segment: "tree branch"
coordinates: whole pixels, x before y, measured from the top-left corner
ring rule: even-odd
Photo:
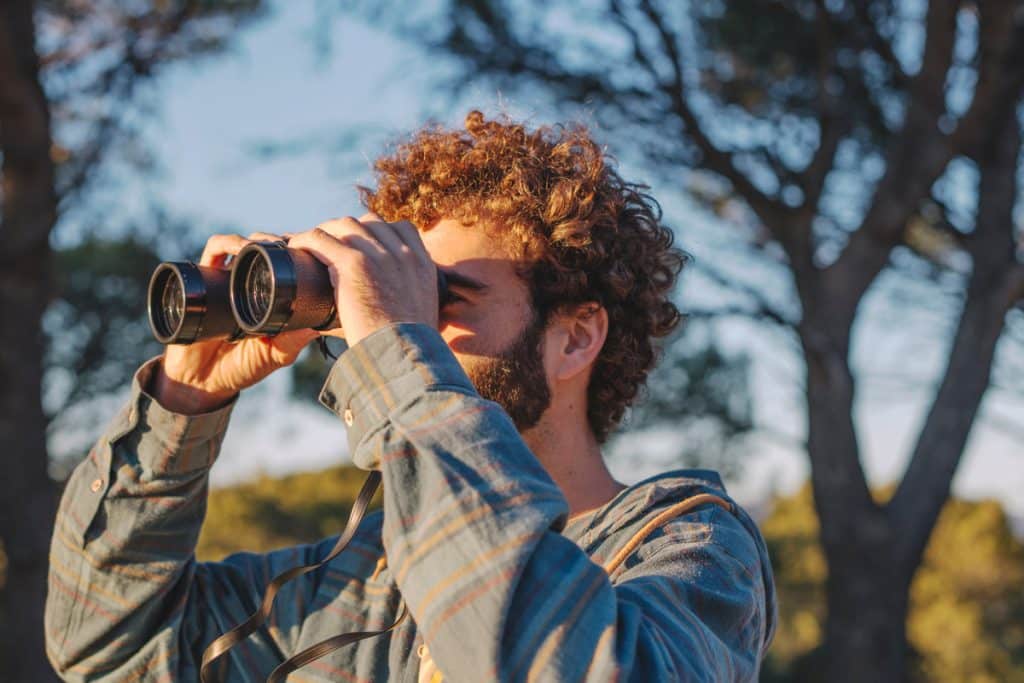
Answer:
[[[954,154],[948,137],[942,132],[939,120],[945,112],[944,89],[946,75],[952,63],[958,3],[952,0],[937,0],[929,4],[925,49],[920,72],[911,80],[904,126],[900,134],[895,135],[886,155],[886,172],[876,188],[870,207],[860,227],[851,237],[847,246],[833,264],[825,269],[823,276],[832,283],[831,290],[845,293],[835,304],[842,306],[842,314],[851,322],[863,295],[888,261],[889,253],[899,242],[906,222]]]
[[[803,220],[808,224],[804,230],[810,236],[811,224],[816,215],[827,177],[834,165],[836,153],[840,142],[851,131],[852,119],[838,110],[836,98],[829,93],[829,82],[835,62],[835,37],[828,10],[823,0],[815,2],[819,61],[818,67],[816,108],[819,133],[819,144],[807,166],[800,175],[800,185],[804,195],[802,210]],[[802,260],[809,264],[812,256],[807,253]],[[809,236],[805,246],[810,247]]]
[[[900,61],[893,50],[891,42],[879,30],[877,24],[871,16],[869,3],[863,2],[852,3],[862,26],[866,29],[868,38],[862,45],[872,50],[892,69],[895,85],[904,85],[907,80]]]
[[[948,497],[951,482],[961,458],[971,428],[990,380],[996,347],[1005,325],[1006,315],[1020,286],[1020,265],[1015,260],[1012,232],[1013,211],[1017,196],[1016,170],[1021,157],[1021,128],[1014,108],[1005,114],[997,135],[990,135],[988,144],[979,152],[980,182],[977,225],[967,245],[973,264],[967,295],[944,376],[919,436],[906,473],[889,505],[889,511],[902,539],[902,568],[908,571],[917,566],[942,506]]]
[[[736,167],[732,154],[719,148],[713,143],[687,100],[687,89],[682,58],[679,48],[678,36],[668,26],[664,19],[649,0],[641,0],[640,5],[641,10],[658,34],[662,51],[671,64],[672,74],[670,81],[662,86],[672,103],[672,109],[684,124],[686,134],[696,145],[703,155],[703,165],[729,181],[735,190],[747,203],[766,227],[774,233],[791,259],[797,259],[802,251],[798,246],[799,236],[788,233],[787,226],[791,225],[794,212],[782,203],[768,196],[755,186],[744,173]]]
[[[720,286],[734,292],[738,292],[753,302],[753,308],[737,307],[719,309],[724,312],[729,311],[734,315],[744,315],[770,321],[791,331],[796,329],[799,323],[790,319],[765,299],[758,290],[751,286],[726,275],[702,260],[696,259],[690,265]],[[697,311],[690,311],[687,315],[697,315]]]

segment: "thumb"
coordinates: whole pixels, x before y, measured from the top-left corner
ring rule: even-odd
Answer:
[[[276,361],[285,365],[290,364],[295,361],[301,351],[312,341],[316,339],[321,335],[316,331],[311,329],[300,329],[280,333],[273,338],[274,355]]]

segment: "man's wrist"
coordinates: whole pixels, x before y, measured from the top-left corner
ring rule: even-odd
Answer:
[[[164,372],[162,363],[158,363],[155,368],[147,391],[163,408],[171,412],[183,415],[192,416],[212,412],[225,406],[232,401],[237,394],[221,394],[209,392],[199,388],[173,380]]]

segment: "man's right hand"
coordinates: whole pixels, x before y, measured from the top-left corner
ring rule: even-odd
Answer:
[[[273,337],[243,337],[240,341],[231,342],[221,339],[198,341],[188,345],[168,345],[156,372],[150,390],[154,398],[166,409],[180,414],[193,415],[212,411],[223,406],[242,390],[255,384],[276,370],[294,363],[302,349],[320,334],[314,330],[305,329],[283,332]],[[229,256],[234,257],[248,242],[260,240],[281,240],[279,236],[266,233],[255,233],[247,239],[237,235],[213,235],[206,244],[198,265],[222,268]]]

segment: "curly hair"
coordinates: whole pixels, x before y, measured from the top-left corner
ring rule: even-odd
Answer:
[[[680,323],[680,313],[669,297],[686,256],[673,246],[673,232],[662,224],[661,208],[642,185],[623,181],[610,158],[581,125],[542,127],[532,131],[506,117],[488,118],[474,110],[465,118],[465,130],[450,130],[439,126],[424,128],[374,163],[377,189],[359,188],[365,206],[389,221],[407,220],[423,229],[446,217],[466,224],[485,226],[522,265],[520,273],[529,286],[535,312],[544,323],[553,312],[595,301],[606,309],[609,319],[608,337],[596,360],[588,386],[588,421],[598,441],[605,441],[636,396],[655,360],[654,339],[668,334]]]

